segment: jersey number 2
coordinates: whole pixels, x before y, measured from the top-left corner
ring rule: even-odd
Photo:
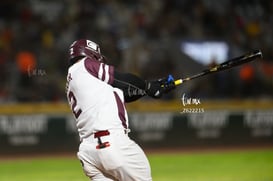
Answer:
[[[78,118],[82,112],[82,110],[80,109],[76,109],[77,101],[77,100],[75,96],[71,90],[68,95],[69,100],[73,114],[74,114],[75,118]]]

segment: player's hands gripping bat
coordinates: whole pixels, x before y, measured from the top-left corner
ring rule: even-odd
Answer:
[[[159,79],[157,80],[150,81],[146,81],[146,88],[145,90],[147,95],[154,98],[158,98],[162,97],[162,95],[169,92],[174,89],[176,88],[175,83],[173,78],[170,74],[168,77]]]

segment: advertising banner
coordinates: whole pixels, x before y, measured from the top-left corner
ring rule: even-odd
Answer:
[[[172,148],[192,146],[224,146],[273,144],[273,110],[229,111],[215,110],[212,110],[201,113],[186,113],[164,112],[131,112],[129,115],[131,132],[129,136],[142,146],[148,148]],[[52,115],[50,114],[29,114],[25,115],[4,115],[0,116],[0,153],[48,152],[67,151],[75,151],[78,149],[79,139],[75,124],[74,118],[69,114]]]

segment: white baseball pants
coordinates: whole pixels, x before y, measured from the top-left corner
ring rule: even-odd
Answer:
[[[125,134],[124,130],[109,130],[110,135],[100,137],[102,143],[109,142],[110,146],[103,148],[97,148],[98,144],[98,138],[94,138],[93,134],[90,138],[88,138],[83,140],[80,145],[78,153],[78,157],[83,165],[83,169],[86,175],[93,181],[151,181],[151,171],[149,163],[147,158],[145,154],[141,148]]]

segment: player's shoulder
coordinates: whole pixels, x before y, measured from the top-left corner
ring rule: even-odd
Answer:
[[[102,63],[100,62],[95,60],[88,57],[87,57],[82,60],[82,61],[85,67],[85,68],[89,69],[87,68],[93,67],[97,67]]]
[[[94,76],[97,76],[98,73],[101,65],[101,62],[95,60],[88,57],[86,57],[83,61],[84,68],[90,73]]]

